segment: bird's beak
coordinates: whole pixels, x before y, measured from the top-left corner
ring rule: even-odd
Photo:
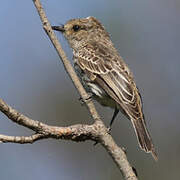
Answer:
[[[60,26],[52,26],[52,29],[57,31],[64,32],[65,31],[64,26],[64,25]]]

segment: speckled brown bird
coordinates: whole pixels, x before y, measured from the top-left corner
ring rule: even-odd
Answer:
[[[69,20],[65,25],[59,26],[52,26],[53,29],[62,32],[65,37],[73,50],[74,60],[74,65],[76,72],[80,78],[83,85],[87,91],[93,95],[93,96],[101,105],[110,107],[115,109],[110,125],[111,126],[119,110],[124,114],[130,119],[134,128],[140,146],[146,153],[151,152],[155,160],[157,160],[157,156],[149,133],[148,132],[142,110],[142,106],[141,97],[136,85],[132,74],[128,67],[125,63],[122,58],[118,53],[113,44],[108,33],[106,31],[104,27],[96,18],[92,17],[86,17],[88,18],[75,19]]]

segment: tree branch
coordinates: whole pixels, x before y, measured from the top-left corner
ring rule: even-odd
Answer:
[[[16,110],[11,107],[1,99],[0,100],[0,111],[4,113],[9,119],[16,123],[20,125],[28,128],[31,129],[37,133],[35,134],[27,137],[19,136],[8,136],[0,134],[0,142],[4,142],[25,143],[29,143],[34,142],[40,139],[50,138],[63,139],[75,141],[80,141],[91,140],[98,141],[99,137],[99,127],[97,123],[96,122],[92,125],[88,125],[78,124],[66,127],[62,127],[52,126],[45,124],[35,120],[33,120],[26,116],[20,113]]]
[[[17,111],[8,105],[0,98],[0,111],[4,113],[9,119],[16,123],[20,125],[28,128],[34,131],[36,133],[33,135],[24,137],[22,136],[12,136],[0,135],[0,142],[6,143],[8,142],[19,143],[23,144],[24,143],[32,143],[38,140],[47,138],[66,139],[66,140],[79,141],[92,140],[100,143],[105,148],[112,158],[121,172],[125,180],[138,180],[134,172],[127,159],[125,152],[119,147],[117,145],[108,131],[96,110],[94,105],[91,100],[87,101],[85,100],[89,97],[79,80],[72,66],[66,56],[59,42],[54,33],[41,5],[40,0],[33,0],[35,6],[38,12],[42,22],[45,31],[49,37],[56,50],[64,65],[65,69],[70,77],[75,86],[83,100],[85,101],[89,111],[94,121],[93,125],[86,125],[80,124],[74,125],[67,127],[62,127],[50,126],[35,120],[33,120],[22,114]]]
[[[43,139],[51,138],[60,139],[70,140],[78,142],[80,141],[91,140],[101,143],[103,145],[119,168],[123,174],[124,178],[127,180],[137,180],[137,177],[135,176],[133,171],[127,160],[126,156],[123,150],[119,147],[117,145],[109,134],[107,128],[101,122],[101,120],[97,121],[95,121],[92,125],[88,125],[78,124],[66,127],[62,127],[52,126],[42,123],[36,120],[31,119],[15,110],[1,99],[0,100],[0,111],[6,115],[9,119],[18,124],[22,126],[26,127],[35,131],[35,134],[31,136],[8,136],[0,134],[0,142],[5,143],[11,142],[12,143],[18,143],[23,144],[28,143],[32,143],[38,140]]]
[[[11,142],[14,143],[24,144],[31,143],[31,144],[36,141],[41,139],[45,138],[45,135],[41,134],[35,134],[31,136],[8,136],[0,134],[0,142],[5,143]]]
[[[133,170],[128,161],[126,155],[123,150],[119,147],[117,145],[114,141],[112,137],[107,133],[107,129],[104,124],[97,112],[94,105],[92,101],[86,101],[84,100],[88,99],[88,95],[82,85],[67,57],[53,31],[52,30],[50,23],[49,23],[44,11],[40,2],[40,0],[33,0],[33,1],[38,12],[43,25],[43,27],[45,31],[49,37],[55,48],[64,65],[65,68],[71,79],[78,91],[84,101],[85,101],[89,111],[91,115],[95,122],[99,121],[98,122],[100,128],[101,127],[99,132],[100,142],[105,148],[109,153],[112,158],[122,173],[125,179],[129,179],[133,180],[137,179],[136,175],[134,174]]]

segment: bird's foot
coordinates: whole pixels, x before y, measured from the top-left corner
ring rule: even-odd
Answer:
[[[111,131],[112,129],[110,125],[108,128],[107,126],[107,133],[110,134],[111,134]]]
[[[122,151],[123,150],[126,155],[127,153],[126,148],[124,147],[122,147]]]
[[[88,93],[88,97],[84,99],[81,97],[80,96],[79,100],[81,104],[82,105],[83,105],[87,102],[92,99],[92,95],[89,95]]]

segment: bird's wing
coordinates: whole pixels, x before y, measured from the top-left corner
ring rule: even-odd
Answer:
[[[141,97],[134,81],[133,77],[125,63],[115,50],[113,46],[103,43],[99,42],[95,43],[94,42],[87,45],[77,52],[74,52],[75,59],[82,70],[84,70],[91,80],[92,82],[96,83],[113,99],[118,103],[121,108],[122,112],[124,112],[131,121],[135,130],[139,144],[142,149],[147,152],[151,152],[154,158],[157,160],[157,155],[149,133],[147,129],[143,114],[142,109]]]
[[[134,119],[143,118],[141,99],[137,88],[133,79],[133,77],[128,68],[116,51],[115,49],[108,48],[105,44],[98,42],[97,43],[93,42],[94,43],[90,43],[77,52],[74,52],[75,60],[76,58],[78,64],[89,76],[91,80],[105,90],[107,94],[117,102],[125,112],[128,117]]]

